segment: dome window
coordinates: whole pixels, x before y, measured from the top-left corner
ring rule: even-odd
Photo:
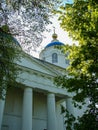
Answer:
[[[65,59],[65,62],[68,66],[69,64],[69,60],[67,59]]]
[[[57,63],[58,61],[58,57],[57,53],[53,53],[52,56],[52,63]]]

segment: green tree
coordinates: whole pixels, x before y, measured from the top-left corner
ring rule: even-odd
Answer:
[[[45,29],[46,31],[46,25],[47,25],[52,22],[50,22],[50,18],[52,15],[52,13],[53,9],[58,7],[59,5],[59,1],[62,1],[60,0],[1,0],[0,3],[0,27],[2,27],[2,25],[8,25],[11,33],[16,35],[16,39],[17,38],[19,42],[20,40],[21,45],[25,51],[30,52],[35,49],[41,44],[43,37],[42,33]]]
[[[10,83],[10,85],[14,83],[16,78],[19,71],[19,70],[15,64],[14,63],[14,59],[19,59],[19,50],[16,45],[17,45],[17,42],[13,36],[13,35],[17,37],[20,41],[20,38],[22,38],[21,45],[24,47],[30,52],[30,49],[38,47],[41,42],[42,38],[42,33],[45,29],[45,26],[50,23],[49,17],[51,16],[51,13],[53,9],[56,6],[57,0],[14,0],[1,0],[0,3],[0,98],[3,98],[2,94],[5,89],[7,89],[8,84]],[[19,43],[18,46],[19,48]]]
[[[92,129],[97,130],[98,128],[98,110],[97,106],[98,102],[98,1],[96,0],[75,0],[73,4],[71,5],[62,6],[59,11],[60,15],[59,19],[61,22],[61,27],[65,30],[69,32],[70,37],[74,38],[72,39],[78,41],[78,45],[74,45],[66,47],[67,48],[69,52],[70,66],[66,69],[66,73],[67,73],[64,77],[60,77],[55,79],[57,83],[58,84],[63,86],[61,87],[65,87],[67,88],[69,92],[75,92],[75,97],[74,95],[73,100],[76,102],[81,102],[83,105],[86,98],[90,99],[89,100],[89,104],[87,110],[82,117],[78,118],[78,123],[74,123],[74,129],[77,130],[85,130],[83,129],[90,130]]]
[[[10,34],[8,26],[2,26],[2,28],[0,28],[0,99],[4,99],[5,97],[6,92],[5,94],[5,92],[10,85],[10,87],[13,86],[15,84],[17,75],[18,74],[20,69],[17,66],[14,61],[17,60],[19,60],[20,56],[20,53],[19,53],[21,49],[21,48],[17,40]]]

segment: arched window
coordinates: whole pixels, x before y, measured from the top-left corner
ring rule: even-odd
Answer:
[[[69,60],[67,59],[65,59],[65,62],[68,66],[69,64]]]
[[[52,63],[57,63],[58,61],[58,57],[57,53],[53,53],[52,56]]]

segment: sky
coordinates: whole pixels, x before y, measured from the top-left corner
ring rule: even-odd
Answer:
[[[60,24],[58,20],[57,21],[57,17],[54,17],[52,20],[52,22],[53,24],[47,26],[48,30],[49,29],[51,30],[48,32],[44,31],[46,32],[43,32],[44,37],[42,42],[39,48],[38,47],[36,51],[32,53],[33,56],[38,58],[39,56],[40,51],[43,49],[44,49],[44,47],[52,41],[52,35],[54,32],[54,26],[55,28],[55,32],[58,36],[58,38],[57,39],[61,42],[65,44],[71,44],[75,42],[68,36],[68,35],[67,31],[64,31],[60,26]]]
[[[48,26],[49,30],[50,29],[52,30],[49,32],[44,32],[43,35],[47,38],[44,38],[41,44],[42,47],[46,46],[47,44],[51,42],[52,38],[52,34],[54,33],[54,26],[55,28],[55,32],[58,36],[58,38],[57,38],[59,41],[65,43],[63,44],[68,44],[66,43],[71,44],[72,43],[72,39],[69,37],[67,32],[63,30],[60,26],[60,24],[56,17],[55,16],[52,20],[53,24]]]
[[[52,41],[52,35],[54,32],[54,26],[55,28],[55,32],[58,36],[58,38],[57,39],[61,42],[65,44],[72,44],[73,42],[73,40],[69,37],[67,32],[63,30],[60,26],[60,22],[59,22],[57,17],[55,15],[54,18],[51,18],[52,24],[51,24],[46,27],[52,31],[48,32],[45,32],[47,31],[43,32],[43,34],[45,38],[43,38],[43,40],[40,46],[36,51],[32,53],[32,55],[38,58],[39,57],[39,53],[40,53],[43,48],[44,50],[44,47]],[[72,3],[73,0],[63,0],[63,4],[70,3]]]

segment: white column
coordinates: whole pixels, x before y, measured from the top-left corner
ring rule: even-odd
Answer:
[[[47,119],[48,117],[47,122],[47,130],[57,130],[56,116],[55,105],[55,94],[49,93],[47,96],[47,115],[48,115]]]
[[[32,88],[25,88],[24,91],[23,104],[23,109],[22,122],[22,130],[32,130]]]
[[[66,101],[66,108],[70,114],[74,114],[74,105],[72,103],[72,98],[67,98]]]
[[[4,110],[5,105],[6,93],[6,89],[2,90],[2,98],[4,99],[0,99],[0,130],[1,130],[3,118]],[[4,87],[6,88],[5,85]]]
[[[2,123],[4,110],[5,103],[5,99],[3,100],[4,99],[0,99],[0,130],[1,130]]]

